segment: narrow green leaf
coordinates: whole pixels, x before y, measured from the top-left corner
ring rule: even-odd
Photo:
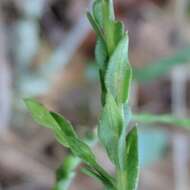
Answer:
[[[128,60],[128,34],[126,33],[125,35],[118,45],[116,49],[111,57],[109,62],[107,71],[106,76],[106,86],[116,100],[117,103],[120,104],[124,103],[128,101],[129,91],[130,85],[132,78],[132,70]]]
[[[114,21],[113,24],[114,28],[113,26],[114,33],[114,37],[115,49],[116,47],[121,40],[125,34],[125,28],[123,23],[118,21]]]
[[[121,169],[117,169],[117,189],[122,190],[136,190],[137,188],[139,176],[139,165],[138,146],[138,141],[137,128],[135,128],[131,130],[127,136],[126,141],[126,147],[125,151],[126,157],[125,164],[125,168]]]
[[[109,55],[113,55],[112,54],[117,44],[115,44],[115,35],[118,35],[114,33],[115,31],[115,27],[114,22],[115,18],[113,6],[113,1],[111,0],[104,0],[102,1],[103,17],[103,28],[106,42]]]
[[[58,125],[52,116],[46,108],[40,103],[34,99],[32,98],[27,98],[25,99],[24,100],[24,101],[28,109],[31,113],[34,120],[35,121],[40,125],[44,127],[51,128],[57,127]]]
[[[149,124],[156,123],[172,125],[179,127],[181,127],[185,128],[190,129],[190,119],[184,118],[178,118],[174,116],[168,114],[162,115],[157,115],[146,113],[141,113],[143,114],[135,115],[133,116],[133,120],[140,123]]]
[[[127,184],[127,190],[136,190],[137,188],[139,176],[139,164],[138,147],[138,138],[137,129],[136,127],[128,134],[126,142],[127,146],[127,155],[126,164],[127,180],[126,178]]]
[[[124,35],[124,25],[120,22],[115,21],[115,17],[113,5],[113,1],[111,0],[96,0],[93,6],[93,13],[95,21],[97,22],[102,29],[104,33],[105,39],[104,37],[107,47],[107,48],[109,55],[111,55],[117,45]]]
[[[103,3],[102,2],[104,1],[100,0],[96,0],[93,5],[93,14],[96,21],[103,30],[103,16],[104,18],[103,13]]]
[[[101,40],[103,39],[98,38],[96,43],[96,47],[95,52],[96,61],[100,69],[105,72],[106,68],[107,68],[108,56],[107,48],[104,42],[104,41]],[[122,23],[118,22],[115,22],[116,27],[115,28],[114,34],[118,34],[116,35],[115,36],[115,44],[118,44],[122,37],[124,32],[124,31],[123,27],[124,28]]]
[[[77,138],[77,136],[73,129],[71,124],[61,116],[60,115],[56,113],[50,112],[42,105],[36,101],[32,99],[26,99],[25,101],[28,108],[30,110],[35,121],[44,126],[47,126],[53,130],[55,134],[58,141],[65,146],[70,148],[73,153],[84,161],[91,165],[95,165],[96,164],[95,157],[94,155],[90,149],[87,145]]]
[[[93,28],[97,35],[102,41],[103,42],[105,43],[104,35],[101,28],[100,27],[92,15],[88,12],[87,13],[87,17]]]
[[[30,98],[28,98],[24,100],[26,105],[28,109],[31,113],[34,120],[35,121],[42,126],[49,128],[50,128],[54,131],[56,139],[57,139],[59,143],[67,147],[68,147],[68,143],[66,137],[66,135],[73,136],[71,135],[75,136],[75,134],[72,128],[71,124],[62,118],[62,122],[60,122],[62,117],[57,114],[52,112],[50,112],[40,103],[34,99]],[[60,123],[61,125],[61,126],[59,125]],[[65,131],[63,129],[64,127]]]
[[[106,149],[111,160],[117,165],[118,165],[118,158],[117,153],[119,137],[121,133],[122,129],[122,124],[121,111],[119,110],[115,101],[111,94],[108,93],[106,97],[106,103],[104,108],[103,109],[102,115],[98,129],[98,134],[102,144],[103,144]]]
[[[113,20],[111,21],[115,20],[115,16],[113,4],[113,0],[102,0],[103,6],[103,12],[105,16],[105,19],[109,20]]]
[[[131,120],[132,114],[130,109],[128,105],[126,105],[123,107],[124,111],[124,126],[123,126],[121,134],[119,138],[118,149],[118,153],[119,165],[119,169],[123,171],[124,170],[126,169],[126,156],[127,158],[126,149],[126,145],[127,147],[126,143],[127,129],[129,124]]]

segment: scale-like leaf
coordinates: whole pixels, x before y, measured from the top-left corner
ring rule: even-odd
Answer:
[[[115,47],[114,34],[115,36],[114,31],[114,22],[115,14],[114,16],[113,6],[111,6],[112,2],[112,0],[104,0],[102,1],[103,17],[103,26],[106,42],[109,55],[111,55]]]
[[[123,37],[125,33],[125,28],[123,23],[118,21],[114,21],[113,23],[114,37],[115,49],[116,47],[120,41]]]
[[[122,123],[121,112],[118,107],[114,99],[111,94],[108,93],[106,97],[106,103],[104,108],[103,109],[101,120],[98,129],[98,134],[100,139],[102,143],[105,147],[111,160],[116,164],[118,165],[118,158],[117,153],[119,137],[121,133],[122,129]]]
[[[96,26],[98,25],[99,26],[99,30],[103,31],[104,36],[104,40],[101,42],[108,47],[105,48],[107,52],[111,55],[113,51],[116,47],[117,45],[124,35],[124,26],[121,22],[117,21],[115,21],[115,17],[113,8],[113,4],[112,0],[96,0],[93,6],[93,16],[92,16]],[[97,31],[96,27],[93,26],[95,30],[96,31]]]
[[[103,3],[102,5],[103,1],[101,0],[96,0],[93,5],[93,14],[96,21],[103,30],[103,17],[104,19],[103,12]]]
[[[129,90],[132,77],[132,70],[128,60],[128,34],[126,33],[122,40],[121,40],[113,54],[110,59],[109,64],[108,62],[108,67],[106,75],[106,86],[116,100],[118,104],[121,104],[127,102],[129,94]]]
[[[109,20],[107,19],[111,20],[115,20],[115,16],[113,4],[113,0],[102,0],[103,6],[103,13],[105,16],[106,17],[103,19]]]
[[[125,168],[126,164],[126,157],[127,157],[126,153],[126,149],[127,147],[126,142],[127,130],[129,126],[129,124],[132,118],[132,114],[129,106],[127,105],[129,104],[125,104],[123,107],[124,115],[123,114],[124,118],[124,122],[121,134],[119,140],[118,147],[118,151],[119,167],[121,171],[123,171],[127,168]]]
[[[96,24],[97,25],[99,25],[99,29],[100,27],[104,34],[105,43],[106,41],[107,49],[110,56],[117,45],[119,41],[120,41],[124,34],[124,28],[122,23],[118,22],[115,21],[115,16],[113,6],[113,1],[111,0],[96,0],[93,5],[93,15],[90,19],[95,21],[95,27],[93,26],[96,32],[97,30]],[[94,26],[94,21],[93,24]]]
[[[87,13],[87,17],[93,28],[99,38],[105,43],[104,35],[102,30],[92,15],[88,12]]]
[[[136,127],[128,134],[126,142],[127,146],[127,150],[126,152],[127,156],[126,163],[126,172],[127,180],[126,178],[127,184],[127,190],[136,190],[137,188],[139,176],[139,164],[138,147],[138,138],[137,129]]]
[[[134,128],[128,133],[125,144],[126,144],[125,155],[126,153],[125,162],[125,167],[121,169],[122,168],[118,168],[116,173],[117,175],[117,189],[120,190],[136,190],[138,183],[139,173],[139,169],[138,150],[138,143],[137,128]]]

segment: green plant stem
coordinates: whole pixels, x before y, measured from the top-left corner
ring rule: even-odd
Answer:
[[[127,190],[127,183],[126,178],[127,180],[126,173],[125,171],[122,171],[118,169],[116,172],[117,178],[117,190]]]

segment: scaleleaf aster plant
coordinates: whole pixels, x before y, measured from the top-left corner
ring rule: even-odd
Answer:
[[[95,53],[96,57],[96,61],[99,67],[100,80],[102,93],[102,111],[100,121],[98,127],[98,137],[102,145],[104,146],[109,158],[115,166],[115,175],[113,176],[110,174],[98,163],[94,154],[90,147],[82,140],[79,137],[74,130],[70,122],[60,115],[56,113],[48,111],[45,107],[35,100],[30,98],[24,100],[35,121],[39,124],[52,130],[59,143],[70,149],[73,154],[85,163],[84,173],[101,181],[107,190],[134,190],[137,188],[139,172],[138,149],[138,141],[137,128],[135,127],[128,131],[131,115],[130,107],[128,103],[130,87],[132,76],[132,70],[128,58],[128,47],[129,41],[127,32],[125,32],[123,23],[116,20],[112,0],[95,0],[93,6],[92,13],[87,13],[88,18],[97,35],[97,40]]]
[[[75,175],[73,171],[80,162],[84,162],[84,167],[82,170],[85,174],[95,178],[101,182],[105,190],[136,190],[138,185],[139,173],[138,142],[138,134],[136,126],[131,126],[133,117],[129,104],[130,87],[132,79],[132,69],[128,57],[128,49],[129,41],[128,34],[125,30],[123,23],[116,20],[115,17],[113,4],[112,0],[95,0],[93,4],[92,11],[87,13],[87,16],[97,36],[97,39],[95,52],[96,60],[99,70],[99,75],[101,87],[101,95],[102,109],[97,131],[98,131],[98,139],[104,148],[108,156],[115,168],[115,174],[113,175],[109,173],[97,162],[96,157],[89,145],[77,135],[71,123],[59,114],[49,111],[41,104],[32,98],[25,99],[26,105],[35,121],[42,126],[51,129],[59,143],[72,151],[73,157],[68,157],[63,165],[63,169],[58,170],[57,177],[58,182],[54,189],[60,189],[59,186],[64,190],[68,189],[71,181]]]
[[[135,127],[128,132],[128,128],[131,116],[130,108],[128,104],[129,92],[132,75],[132,70],[128,58],[128,34],[124,29],[124,25],[120,22],[115,20],[113,4],[112,0],[94,0],[92,13],[87,13],[88,18],[94,29],[97,35],[97,40],[95,53],[96,57],[96,61],[99,67],[100,79],[102,94],[102,111],[100,121],[98,127],[98,136],[101,143],[104,146],[109,158],[113,162],[116,171],[114,177],[110,174],[98,163],[94,154],[90,147],[82,140],[78,136],[74,130],[70,122],[57,113],[48,111],[45,107],[35,100],[30,98],[25,100],[26,105],[32,114],[34,120],[39,124],[52,130],[59,143],[70,149],[73,154],[85,163],[84,173],[101,181],[107,190],[135,190],[137,187],[139,173],[138,152],[138,141],[137,128]]]

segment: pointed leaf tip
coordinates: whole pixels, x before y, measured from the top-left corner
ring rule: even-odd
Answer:
[[[55,120],[53,118],[49,112],[43,105],[33,98],[25,98],[24,101],[26,106],[31,113],[32,114],[32,118],[40,125],[44,127],[51,128],[55,127],[56,125],[57,127],[57,124]]]

